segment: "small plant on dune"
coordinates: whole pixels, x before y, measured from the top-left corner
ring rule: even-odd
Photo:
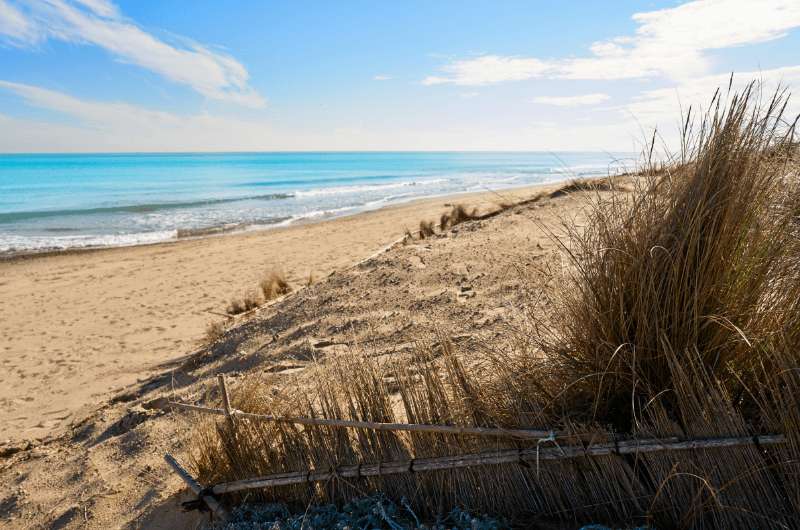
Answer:
[[[602,178],[596,178],[594,179],[571,179],[568,183],[549,194],[549,198],[555,198],[567,195],[571,193],[590,191],[613,191],[614,187],[610,179]],[[652,169],[643,170],[642,175],[647,176],[654,176],[662,173]]]
[[[472,210],[468,210],[463,204],[455,204],[449,212],[443,214],[440,218],[440,229],[443,230],[455,226],[464,222],[477,219],[479,217],[477,208],[473,208]]]
[[[226,310],[229,315],[237,315],[251,310],[262,304],[264,300],[258,292],[254,290],[251,290],[246,292],[244,296],[240,299],[235,299],[230,302]]]
[[[292,289],[282,271],[270,271],[260,283],[260,287],[264,300],[267,301],[271,300],[289,293]]]
[[[206,344],[212,344],[218,341],[224,334],[226,330],[226,326],[224,322],[220,321],[212,321],[207,324],[203,341]]]
[[[419,238],[422,239],[435,235],[434,225],[434,221],[427,221],[421,220],[419,226]]]
[[[237,315],[251,310],[259,306],[265,302],[287,294],[292,290],[283,272],[277,271],[270,271],[259,284],[259,290],[251,290],[247,291],[242,299],[236,299],[231,301],[225,311],[230,315]],[[313,282],[313,277],[310,272],[309,279]]]
[[[440,230],[443,231],[447,229],[449,225],[450,221],[450,217],[447,213],[443,213],[440,217],[439,226]]]
[[[315,281],[315,277],[313,271],[309,271],[307,278],[305,283],[306,287],[310,287]]]
[[[248,290],[242,300],[246,312],[257,307],[264,301],[256,290]]]
[[[245,312],[246,310],[245,306],[243,301],[239,299],[233,299],[228,305],[226,309],[226,313],[230,315],[236,315]]]

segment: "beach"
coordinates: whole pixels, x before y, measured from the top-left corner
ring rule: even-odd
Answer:
[[[416,230],[421,219],[435,220],[455,201],[477,207],[483,213],[497,208],[497,204],[525,198],[548,186],[531,187],[424,199],[330,220],[302,223],[285,227],[139,246],[62,252],[0,260],[0,337],[2,341],[0,383],[0,422],[3,426],[3,439],[17,440],[42,438],[55,434],[119,390],[170,369],[198,347],[209,322],[221,320],[228,302],[255,288],[269,270],[283,270],[294,288],[303,286],[311,274],[316,280],[365,258],[403,236],[405,229]]]
[[[318,383],[315,375],[329,360],[348,353],[392,363],[408,359],[416,340],[431,340],[437,329],[446,331],[455,345],[465,352],[485,340],[498,345],[509,340],[508,329],[529,297],[528,285],[547,286],[541,267],[559,250],[548,234],[564,218],[580,218],[587,194],[561,183],[494,192],[433,197],[345,217],[273,229],[140,246],[36,255],[0,261],[0,296],[15,303],[2,305],[0,317],[3,351],[0,481],[11,485],[0,501],[5,508],[0,523],[11,528],[49,527],[78,528],[196,528],[209,518],[204,513],[180,509],[192,496],[163,460],[167,452],[188,466],[202,417],[158,408],[165,398],[192,403],[216,403],[217,374],[226,374],[235,400],[245,380],[260,380],[270,388],[314,392]],[[294,291],[230,321],[221,315],[230,301],[256,287],[271,268],[283,268]],[[457,203],[478,211],[478,217],[420,239],[419,221],[435,223]],[[225,330],[210,341],[202,340],[209,322],[225,322]],[[403,240],[407,227],[415,236]],[[306,287],[309,271],[316,279]]]

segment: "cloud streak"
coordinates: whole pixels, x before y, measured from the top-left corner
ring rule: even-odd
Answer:
[[[570,96],[542,96],[532,99],[536,103],[561,107],[572,107],[596,105],[610,99],[610,95],[603,93],[593,93],[584,95]]]
[[[225,101],[259,109],[265,105],[265,99],[249,85],[249,74],[246,68],[231,56],[196,43],[179,45],[168,43],[154,36],[122,16],[114,4],[106,0],[44,0],[27,4],[23,10],[4,0],[0,0],[0,38],[15,46],[31,46],[48,39],[97,46],[106,50],[119,60],[150,70],[173,82],[188,86],[209,99]]]
[[[634,14],[632,18],[639,25],[633,35],[624,35],[593,43],[586,57],[548,59],[532,57],[485,55],[468,59],[457,60],[443,66],[441,74],[427,77],[421,82],[426,85],[449,84],[474,86],[541,78],[559,79],[608,80],[665,77],[678,80],[709,73],[708,51],[764,42],[781,38],[790,30],[800,26],[800,3],[795,0],[772,0],[761,2],[745,0],[697,0],[672,8]]]
[[[223,150],[257,150],[267,148],[276,138],[270,126],[262,121],[241,119],[205,113],[182,115],[120,102],[105,102],[85,100],[60,92],[36,86],[0,80],[0,89],[17,95],[29,106],[51,111],[67,119],[49,121],[14,118],[0,114],[0,152],[41,151],[44,145],[48,151],[188,151]]]
[[[4,40],[11,45],[18,46],[29,45],[35,43],[38,39],[38,33],[34,26],[16,7],[4,0],[0,0],[0,39]]]
[[[443,67],[444,76],[428,76],[421,82],[425,85],[434,85],[450,83],[458,85],[473,86],[486,85],[509,81],[519,81],[544,76],[550,67],[547,63],[533,58],[507,57],[492,55],[485,55],[472,59],[456,61]]]

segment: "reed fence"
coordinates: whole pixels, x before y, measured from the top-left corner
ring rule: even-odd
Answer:
[[[615,455],[620,456],[661,452],[729,448],[741,446],[763,447],[784,444],[788,440],[782,434],[694,439],[658,438],[631,439],[600,443],[581,443],[580,437],[587,435],[551,430],[534,430],[419,424],[389,423],[268,415],[243,412],[232,407],[225,377],[221,374],[218,378],[224,408],[216,408],[171,401],[163,402],[159,408],[184,410],[205,414],[224,416],[232,425],[239,419],[247,421],[283,423],[346,429],[365,429],[377,431],[417,432],[486,437],[503,437],[537,442],[535,448],[476,453],[427,458],[420,458],[317,469],[312,468],[203,486],[169,453],[164,456],[166,462],[207,507],[219,518],[226,518],[227,512],[216,496],[249,490],[323,482],[339,478],[361,478],[456,469],[518,463],[524,466],[535,465],[538,472],[540,462]],[[573,443],[562,446],[559,441]],[[546,447],[541,444],[553,444]]]

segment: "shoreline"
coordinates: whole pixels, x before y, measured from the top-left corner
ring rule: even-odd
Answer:
[[[63,255],[80,255],[117,249],[125,249],[179,244],[183,242],[201,240],[210,238],[243,236],[248,234],[279,230],[348,218],[400,206],[412,205],[419,202],[450,197],[467,197],[471,195],[514,193],[524,190],[550,186],[567,182],[577,177],[571,177],[539,183],[499,188],[495,190],[473,191],[429,195],[400,200],[370,208],[363,205],[352,207],[355,211],[327,216],[289,219],[273,224],[245,224],[239,228],[225,229],[225,225],[194,229],[179,229],[175,231],[179,234],[182,230],[191,231],[210,231],[211,233],[183,236],[177,235],[172,238],[159,241],[109,245],[79,246],[63,248],[29,249],[4,251],[0,252],[0,264]],[[578,177],[582,178],[596,178],[594,177]]]

